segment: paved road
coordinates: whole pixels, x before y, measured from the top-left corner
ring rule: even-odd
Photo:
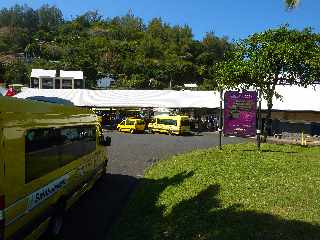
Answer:
[[[112,146],[108,147],[109,163],[107,176],[99,181],[92,190],[83,196],[71,210],[67,216],[64,234],[64,240],[80,239],[101,240],[106,240],[109,228],[114,223],[116,218],[121,212],[121,210],[135,186],[143,175],[145,169],[161,159],[167,158],[172,155],[187,152],[196,149],[206,148],[218,145],[218,135],[214,133],[203,133],[193,136],[172,136],[156,134],[129,134],[109,131],[105,133],[112,137]],[[244,140],[235,138],[223,138],[223,143],[237,143]]]

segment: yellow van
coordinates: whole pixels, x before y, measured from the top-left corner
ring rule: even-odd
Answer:
[[[110,144],[110,138],[106,139],[100,133],[96,115],[90,111],[74,107],[6,97],[0,97],[0,240],[17,239],[36,239],[47,230],[48,235],[56,237],[61,233],[65,211],[84,193],[91,188],[97,179],[104,174],[107,163],[106,146]]]
[[[190,128],[189,117],[187,116],[177,115],[173,116],[167,115],[161,115],[152,119],[148,126],[149,131],[152,133],[158,132],[159,133],[165,133],[170,134],[181,135],[190,133]]]
[[[140,132],[144,132],[145,130],[145,123],[143,119],[133,118],[129,118],[125,120],[124,120],[117,125],[117,129],[120,133],[121,131],[125,132],[129,132],[131,133]]]

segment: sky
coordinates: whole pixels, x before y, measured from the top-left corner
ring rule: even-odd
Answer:
[[[21,0],[0,0],[0,8],[13,6],[15,4],[26,4],[35,9],[44,4],[54,5],[63,11],[64,18],[70,19],[84,13],[89,10],[97,10],[105,17],[123,16],[130,11],[136,16],[142,18],[146,24],[153,18],[160,17],[166,22],[172,25],[187,25],[191,27],[194,35],[194,38],[200,40],[204,37],[206,33],[212,31],[219,37],[226,36],[231,40],[237,40],[245,38],[254,33],[264,31],[270,28],[275,28],[288,23],[291,28],[302,29],[306,27],[311,27],[316,32],[320,33],[320,0],[301,0],[300,5],[295,9],[291,11],[285,10],[284,0],[181,0],[35,0],[31,1]]]

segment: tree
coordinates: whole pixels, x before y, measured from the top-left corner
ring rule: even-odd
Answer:
[[[39,27],[45,30],[51,30],[59,26],[63,21],[63,15],[61,11],[61,10],[54,6],[49,6],[47,3],[37,10],[37,12],[39,20]]]
[[[36,12],[31,8],[26,5],[19,5],[17,4],[12,7],[8,9],[4,8],[0,10],[0,27],[15,27],[24,28],[28,30],[28,32],[36,31],[38,26],[38,17]]]
[[[132,89],[144,89],[149,87],[149,81],[145,79],[143,75],[141,74],[132,74],[129,78],[128,76],[124,74],[120,74],[116,83],[117,87],[123,88],[121,87]]]
[[[285,0],[285,2],[287,9],[292,9],[298,6],[298,5],[300,1],[301,0]]]
[[[273,106],[272,97],[280,97],[276,92],[276,85],[292,85],[307,86],[317,81],[320,73],[320,36],[312,32],[310,28],[302,31],[292,30],[285,26],[277,29],[267,31],[255,34],[237,44],[231,53],[228,60],[217,65],[217,80],[220,87],[231,88],[237,87],[244,88],[251,86],[260,89],[265,99],[267,100],[268,108],[264,130],[265,139],[271,127],[271,111]]]
[[[95,11],[88,11],[84,14],[77,17],[76,20],[82,27],[87,28],[91,26],[93,24],[99,22],[101,22],[102,18],[102,14],[101,16],[97,10]]]
[[[12,83],[16,84],[21,84],[28,85],[29,83],[28,78],[29,80],[28,75],[29,71],[27,67],[24,63],[20,62],[17,61],[6,65],[5,68],[5,72],[3,76],[4,79],[3,79],[6,84],[12,84]]]
[[[129,13],[122,17],[115,17],[111,22],[113,35],[113,39],[120,40],[130,41],[139,39],[143,36],[143,32],[144,32],[146,28],[141,18],[137,17],[135,17],[130,11]]]
[[[0,83],[1,85],[4,81],[5,67],[5,66],[1,61],[0,64]]]

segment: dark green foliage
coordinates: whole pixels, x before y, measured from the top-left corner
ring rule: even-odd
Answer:
[[[44,5],[36,10],[24,5],[16,5],[10,8],[4,8],[0,10],[0,56],[14,56],[18,53],[24,53],[27,58],[26,65],[39,68],[73,70],[83,70],[89,87],[95,87],[95,81],[98,77],[110,74],[118,80],[116,87],[125,88],[148,88],[157,89],[168,88],[171,82],[172,88],[187,83],[195,83],[202,84],[205,79],[212,89],[215,85],[210,84],[213,76],[210,69],[213,64],[222,60],[230,44],[224,39],[217,38],[213,33],[209,33],[202,42],[193,39],[192,30],[187,26],[171,26],[158,18],[153,19],[147,24],[130,12],[124,16],[105,19],[96,11],[89,11],[71,20],[64,20],[61,11],[55,6]],[[31,72],[26,72],[27,77]],[[18,60],[13,64],[19,64]],[[27,78],[22,82],[28,82]],[[14,80],[5,80],[10,82]],[[8,76],[12,76],[12,72]]]
[[[4,82],[8,84],[25,84],[25,85],[29,84],[29,78],[27,75],[29,71],[28,67],[24,64],[20,62],[13,62],[15,63],[6,64],[4,68],[5,72],[4,70],[3,78]],[[0,77],[1,79],[1,75]]]

